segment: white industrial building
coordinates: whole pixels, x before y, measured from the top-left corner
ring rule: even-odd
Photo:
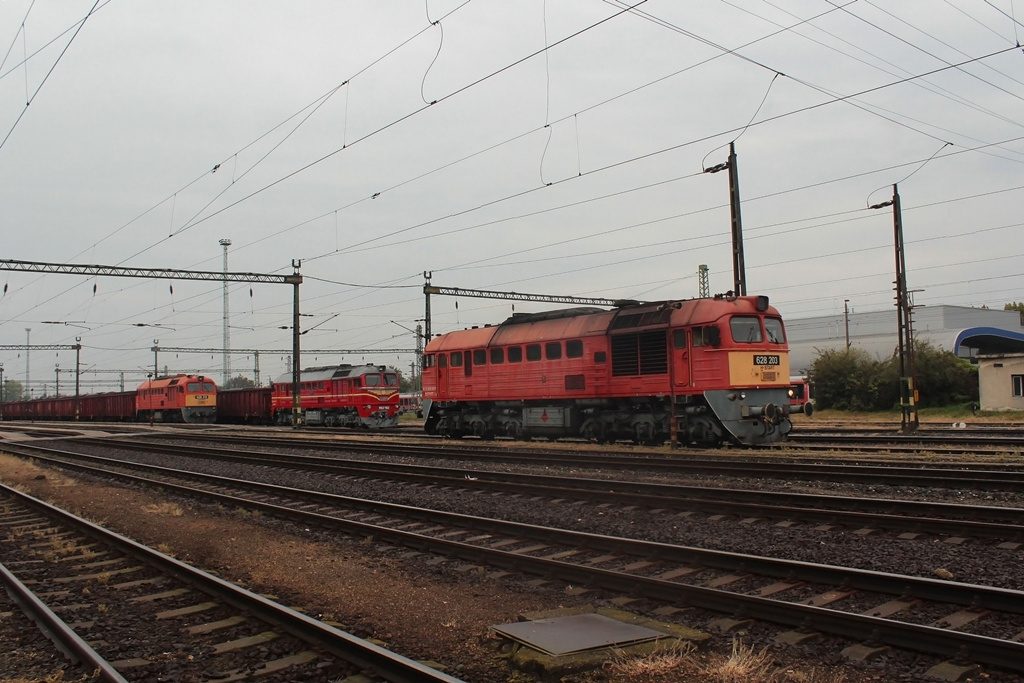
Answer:
[[[914,339],[926,341],[936,348],[954,352],[977,363],[979,356],[1024,353],[1024,330],[1018,311],[939,305],[914,307],[912,318]],[[896,306],[890,310],[862,313],[854,313],[785,320],[789,343],[791,371],[793,375],[805,375],[820,351],[845,348],[848,339],[849,345],[867,352],[871,357],[880,360],[891,357],[898,348],[898,324]],[[994,367],[994,362],[988,371],[1006,369]]]

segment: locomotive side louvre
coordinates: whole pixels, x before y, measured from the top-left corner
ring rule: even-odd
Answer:
[[[426,431],[456,437],[474,434],[487,438],[502,434],[523,438],[573,436],[603,441],[624,438],[653,443],[668,438],[674,417],[681,441],[711,444],[725,440],[748,445],[778,441],[788,433],[788,356],[781,316],[768,305],[767,297],[720,297],[624,306],[613,310],[575,309],[513,316],[498,326],[449,333],[431,340],[425,350],[423,380]]]
[[[396,425],[400,411],[398,374],[385,366],[369,364],[360,366],[342,365],[316,367],[303,370],[300,377],[300,402],[306,424],[339,427],[382,428]],[[287,373],[274,380],[271,402],[274,421],[279,424],[290,424],[292,420],[292,375]]]

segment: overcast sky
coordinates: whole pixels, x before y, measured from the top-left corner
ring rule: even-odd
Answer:
[[[900,190],[909,285],[918,304],[999,307],[1024,298],[1021,286],[1024,209],[1024,6],[1022,0],[646,0],[633,8],[603,0],[459,0],[301,1],[4,0],[0,5],[0,255],[8,260],[218,271],[227,238],[230,271],[285,274],[299,260],[305,349],[412,349],[412,329],[424,315],[423,271],[441,286],[606,298],[675,299],[697,297],[699,265],[708,265],[712,293],[733,288],[727,174],[701,172],[726,160],[731,140],[738,153],[748,293],[768,295],[788,320],[853,311],[893,310],[894,253],[892,208],[868,209]],[[222,283],[1,272],[0,344],[71,344],[82,337],[82,368],[142,372],[153,365],[152,347],[223,348]],[[261,381],[284,372],[291,326],[291,286],[234,284],[230,288],[230,347],[261,350]],[[501,321],[513,311],[510,301],[432,297],[434,333]],[[30,359],[34,393],[74,362],[74,352],[34,350]],[[160,353],[160,370],[221,373],[221,355]],[[305,357],[303,365],[374,361],[409,369],[411,353]],[[6,379],[26,380],[24,351],[0,351]],[[252,375],[253,357],[243,352],[231,356],[232,374]],[[114,388],[116,374],[86,374],[87,386]],[[517,301],[516,312],[553,307]]]

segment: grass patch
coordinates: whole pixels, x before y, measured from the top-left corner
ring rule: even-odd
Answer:
[[[702,655],[695,645],[687,641],[677,641],[646,656],[630,658],[618,650],[615,657],[604,665],[604,671],[614,680],[641,682],[678,679],[697,680],[708,683],[845,683],[845,674],[828,669],[781,667],[776,663],[773,653],[767,648],[756,652],[753,646],[744,645],[739,639],[734,639],[731,653],[727,656],[716,654]]]
[[[142,507],[143,511],[149,514],[163,515],[175,517],[182,516],[183,514],[183,509],[178,505],[174,503],[166,502],[167,503],[150,504]]]

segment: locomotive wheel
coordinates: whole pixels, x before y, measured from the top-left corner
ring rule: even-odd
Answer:
[[[521,430],[521,423],[517,420],[508,420],[501,425],[506,435],[514,439],[520,439]]]

